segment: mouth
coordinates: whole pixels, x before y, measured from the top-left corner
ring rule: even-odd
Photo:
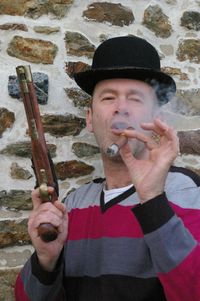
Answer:
[[[126,129],[130,127],[127,123],[123,122],[115,122],[111,125],[111,129],[114,130],[122,130]]]
[[[134,130],[134,128],[128,124],[124,122],[116,122],[118,123],[113,123],[111,127],[112,132],[115,134],[119,134],[124,133],[122,132],[126,129],[129,129]]]

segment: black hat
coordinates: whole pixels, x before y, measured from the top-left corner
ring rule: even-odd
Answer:
[[[97,48],[94,54],[93,61],[91,69],[83,72],[75,73],[74,78],[77,84],[86,92],[91,95],[92,95],[95,86],[98,82],[106,79],[123,78],[134,79],[143,81],[153,86],[156,90],[157,96],[162,103],[168,102],[176,90],[176,85],[173,79],[168,75],[160,71],[160,59],[158,53],[154,47],[144,39],[134,36],[124,36],[122,37],[117,37],[106,40]]]

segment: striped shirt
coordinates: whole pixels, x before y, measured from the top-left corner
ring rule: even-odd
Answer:
[[[104,179],[98,179],[84,185],[69,195],[65,200],[69,213],[69,230],[65,245],[56,268],[53,272],[45,272],[39,264],[35,252],[23,268],[17,279],[15,289],[16,301],[56,301],[60,300],[75,301],[163,301],[200,301],[200,180],[198,176],[189,170],[182,168],[172,167],[168,174],[164,193],[141,205],[134,187],[130,188],[108,202],[104,202]]]

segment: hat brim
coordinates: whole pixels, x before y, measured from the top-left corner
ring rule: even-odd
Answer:
[[[154,87],[160,102],[166,103],[172,98],[176,91],[176,85],[172,77],[171,77],[165,73],[151,69],[139,68],[117,68],[113,69],[104,69],[88,70],[83,72],[75,73],[74,78],[79,87],[83,90],[90,95],[92,95],[95,87],[97,83],[103,80],[110,79],[121,78],[125,78],[144,81]]]

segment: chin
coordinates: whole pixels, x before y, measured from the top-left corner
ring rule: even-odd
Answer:
[[[114,162],[122,163],[123,161],[120,154],[119,153],[112,157],[108,156],[106,152],[104,152],[104,156],[111,161]]]
[[[120,155],[118,155],[114,156],[116,157],[110,158],[112,162],[121,163],[125,164],[124,163],[124,161],[122,159]]]

